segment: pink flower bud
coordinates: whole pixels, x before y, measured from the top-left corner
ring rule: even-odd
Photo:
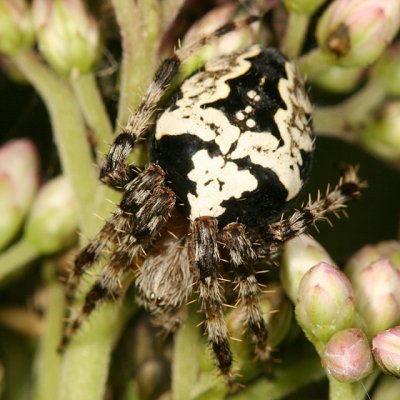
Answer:
[[[282,284],[289,298],[294,302],[296,301],[301,280],[308,270],[322,261],[334,266],[334,262],[324,248],[314,239],[310,236],[306,235],[302,235],[292,239],[285,243],[283,252],[282,254],[280,271]]]
[[[320,19],[317,29],[317,37],[320,47],[332,60],[336,60],[341,65],[349,67],[364,66],[376,60],[398,31],[400,24],[400,2],[396,0],[334,0]]]
[[[360,329],[350,328],[336,333],[331,337],[324,350],[322,357],[322,363],[327,372],[338,381],[345,382],[350,382],[357,381],[364,378],[372,372],[373,364],[372,353],[366,335]]]
[[[39,162],[37,152],[31,141],[24,139],[9,141],[0,148],[0,212],[1,216],[0,221],[0,249],[6,246],[15,236],[20,229],[38,188],[39,180]]]
[[[371,336],[375,335],[380,332],[393,326],[400,321],[400,272],[386,259],[382,259],[370,265],[354,276],[352,281],[355,293],[356,305],[358,311],[363,320],[366,333]]]
[[[354,296],[352,286],[344,273],[335,267],[325,263],[320,263],[309,270],[304,276],[300,284],[296,307],[295,311],[297,320],[309,338],[314,344],[320,342],[327,342],[334,333],[352,326],[355,314],[354,305]]]
[[[90,71],[100,56],[101,47],[100,34],[97,22],[86,10],[83,1],[79,0],[34,0],[33,7],[33,13],[35,26],[37,33],[39,49],[46,60],[55,70],[61,74],[69,75],[73,70],[83,73]]]
[[[0,52],[9,55],[13,55],[25,47],[32,45],[34,38],[34,31],[30,12],[27,4],[25,0],[2,0],[0,3]]]
[[[400,326],[397,326],[382,332],[375,336],[372,341],[372,351],[375,359],[377,363],[381,369],[389,374],[393,375],[398,378],[400,377]]]

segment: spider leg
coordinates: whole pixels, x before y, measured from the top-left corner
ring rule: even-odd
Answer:
[[[358,169],[353,166],[349,166],[345,171],[337,184],[332,190],[328,187],[324,196],[318,195],[317,200],[313,201],[309,200],[307,204],[302,206],[301,210],[297,210],[289,217],[268,225],[262,233],[260,240],[265,243],[259,247],[257,252],[259,258],[264,258],[271,259],[275,258],[280,254],[283,244],[288,240],[304,233],[318,221],[329,221],[327,215],[332,214],[337,216],[344,211],[347,202],[355,198],[359,197],[361,188],[366,187],[366,182],[361,181],[358,175]]]
[[[150,164],[147,169],[128,185],[120,204],[108,223],[119,233],[115,236],[118,240],[108,263],[90,291],[86,296],[84,304],[78,316],[66,329],[60,345],[60,352],[64,349],[72,336],[82,323],[95,308],[99,302],[110,297],[117,297],[120,291],[120,280],[123,272],[131,267],[136,257],[140,251],[145,251],[156,237],[166,222],[175,206],[175,195],[172,190],[165,186],[164,182],[165,174],[158,165]],[[79,264],[80,260],[93,260],[99,255],[87,253],[96,245],[90,244],[78,257],[74,272],[75,276],[80,276],[89,264]]]
[[[137,143],[143,139],[152,124],[151,120],[158,105],[167,88],[178,73],[180,65],[186,61],[200,49],[217,38],[242,27],[252,24],[261,18],[257,16],[249,16],[249,17],[225,24],[210,35],[208,35],[184,47],[178,49],[168,58],[163,61],[155,74],[155,77],[148,87],[139,106],[129,119],[122,133],[118,135],[110,149],[100,173],[100,178],[102,182],[112,187],[119,189],[132,179],[135,174],[134,168],[124,162]]]
[[[244,225],[239,223],[230,223],[223,229],[222,238],[230,257],[230,261],[236,275],[236,287],[238,294],[239,303],[244,307],[245,314],[247,319],[246,324],[252,333],[252,338],[257,356],[262,360],[268,360],[270,351],[267,345],[268,335],[268,331],[262,314],[262,310],[259,302],[259,298],[261,291],[254,272],[253,263],[257,260],[257,256],[249,239],[246,233]]]
[[[232,388],[235,386],[234,377],[231,370],[232,366],[232,353],[229,345],[227,328],[224,320],[223,309],[224,298],[222,289],[218,279],[217,265],[220,260],[217,242],[218,227],[216,219],[211,217],[199,217],[191,224],[191,233],[192,247],[194,251],[194,262],[199,272],[199,298],[201,302],[201,309],[205,314],[205,325],[209,340],[216,358],[216,364],[223,375],[228,385]]]

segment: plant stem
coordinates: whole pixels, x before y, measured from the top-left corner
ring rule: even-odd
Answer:
[[[360,130],[372,117],[372,113],[382,102],[385,96],[385,91],[378,81],[371,79],[363,88],[347,100],[335,106],[316,108],[313,119],[314,127],[315,131],[321,136],[331,136],[338,137],[349,140],[355,140]]]
[[[122,40],[123,56],[121,67],[121,74],[120,93],[117,122],[117,129],[127,123],[130,114],[139,104],[143,92],[153,75],[156,58],[155,56],[160,30],[160,24],[158,10],[158,0],[139,0],[135,1],[127,0],[112,0],[113,5],[120,30]]]
[[[261,379],[254,383],[239,394],[228,398],[232,400],[244,400],[248,399],[257,400],[273,400],[280,399],[294,392],[305,385],[321,380],[325,375],[319,358],[307,351],[306,355],[304,351],[298,351],[290,361],[286,360],[280,365],[274,368],[274,379]]]
[[[72,86],[88,126],[92,129],[98,152],[99,160],[107,152],[113,140],[113,129],[110,121],[103,101],[99,92],[95,78],[93,74],[89,73],[84,75],[74,75],[71,79]]]
[[[77,103],[69,86],[58,77],[47,67],[42,63],[34,52],[30,50],[25,50],[14,56],[13,60],[19,69],[40,94],[48,109],[52,123],[54,135],[64,172],[70,181],[79,207],[80,229],[86,236],[93,221],[92,213],[97,182],[97,177],[94,169],[90,146],[86,138],[86,131],[84,122]]]
[[[199,355],[200,343],[199,330],[197,326],[199,322],[199,319],[197,313],[191,312],[189,317],[184,326],[181,327],[175,336],[172,370],[172,384],[173,400],[186,400],[191,398],[190,395],[198,378],[199,370],[199,363],[200,353]]]
[[[299,58],[298,62],[300,70],[303,76],[304,76],[308,79],[312,80],[312,78],[329,65],[325,57],[322,53],[319,48],[317,48]]]
[[[25,240],[21,238],[21,240],[2,253],[0,255],[0,282],[5,283],[2,281],[9,279],[12,275],[16,274],[26,267],[32,261],[39,257],[39,253],[35,247]]]
[[[310,19],[310,16],[306,14],[289,13],[288,19],[288,23],[286,29],[285,35],[283,40],[282,47],[283,52],[291,59],[297,58],[301,51],[307,31]]]
[[[45,314],[44,331],[40,338],[39,347],[37,356],[35,373],[36,379],[34,391],[34,400],[50,400],[57,399],[59,390],[61,359],[56,350],[61,338],[65,298],[64,291],[62,285],[57,282],[56,277],[52,276],[48,279],[47,293],[48,297],[47,302],[47,308]],[[53,276],[55,271],[53,263],[49,263],[44,269]]]
[[[58,398],[61,400],[100,400],[104,398],[105,387],[107,379],[111,352],[125,322],[129,313],[121,309],[121,304],[111,303],[100,305],[97,311],[93,312],[90,316],[90,321],[84,321],[86,322],[76,334],[64,354],[61,375],[60,394]]]

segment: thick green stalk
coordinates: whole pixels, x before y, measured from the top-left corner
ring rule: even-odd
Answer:
[[[360,130],[373,116],[372,112],[381,104],[386,94],[384,89],[378,81],[372,79],[359,91],[347,100],[337,105],[333,106],[316,108],[313,117],[314,128],[318,135],[339,137],[340,138],[350,140],[355,140]]]
[[[174,400],[186,400],[191,398],[191,394],[198,379],[199,373],[200,345],[200,339],[198,325],[199,322],[198,313],[191,312],[189,317],[185,324],[181,327],[175,336],[172,370],[172,391]]]
[[[81,231],[86,235],[89,231],[94,218],[92,214],[97,183],[97,178],[94,167],[90,146],[87,140],[85,125],[79,107],[69,86],[63,81],[51,70],[42,63],[34,52],[30,50],[25,50],[14,56],[13,60],[20,70],[41,96],[46,105],[50,115],[55,139],[61,160],[63,170],[70,181],[78,203]]]
[[[153,76],[156,57],[155,57],[160,31],[159,9],[158,0],[139,0],[135,1],[127,0],[112,0],[113,5],[121,33],[123,54],[121,69],[120,93],[117,122],[117,127],[125,125],[131,112],[137,107],[144,91],[148,83]]]
[[[34,400],[52,400],[57,399],[59,391],[60,374],[61,364],[61,358],[56,350],[61,338],[64,313],[65,294],[62,285],[58,282],[53,275],[48,280],[47,295],[47,308],[45,313],[44,330],[40,338],[38,352],[36,362],[35,375]],[[54,275],[55,267],[51,262],[47,267],[47,272]]]
[[[282,49],[285,54],[291,59],[297,58],[301,51],[307,31],[310,19],[310,16],[304,14],[290,13],[288,19],[288,23],[282,45]]]
[[[321,365],[320,359],[308,351],[299,350],[292,355],[291,360],[285,360],[274,368],[274,379],[261,379],[254,383],[237,395],[228,398],[232,400],[245,400],[249,399],[256,400],[275,400],[283,398],[296,391],[306,385],[321,380],[325,375]]]
[[[81,75],[74,75],[71,79],[71,83],[76,96],[87,124],[93,133],[100,159],[108,150],[113,140],[113,129],[100,93],[94,76],[92,73]]]
[[[316,75],[329,65],[325,57],[322,53],[318,47],[299,58],[299,67],[302,74],[304,76],[312,81],[312,77]]]
[[[39,253],[35,247],[25,240],[21,239],[20,241],[15,244],[5,251],[0,254],[0,282],[3,283],[3,281],[8,279],[29,265],[29,263],[39,257]]]

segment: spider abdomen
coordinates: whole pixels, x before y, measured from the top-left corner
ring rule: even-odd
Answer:
[[[192,220],[201,216],[211,216],[217,218],[224,225],[233,221],[239,221],[249,226],[254,226],[274,218],[284,210],[299,194],[309,174],[313,148],[313,140],[310,117],[311,107],[299,74],[294,64],[276,50],[254,45],[246,50],[211,61],[202,69],[183,82],[171,97],[156,123],[151,153],[152,161],[159,163],[166,172],[171,186],[183,204],[183,213]]]

